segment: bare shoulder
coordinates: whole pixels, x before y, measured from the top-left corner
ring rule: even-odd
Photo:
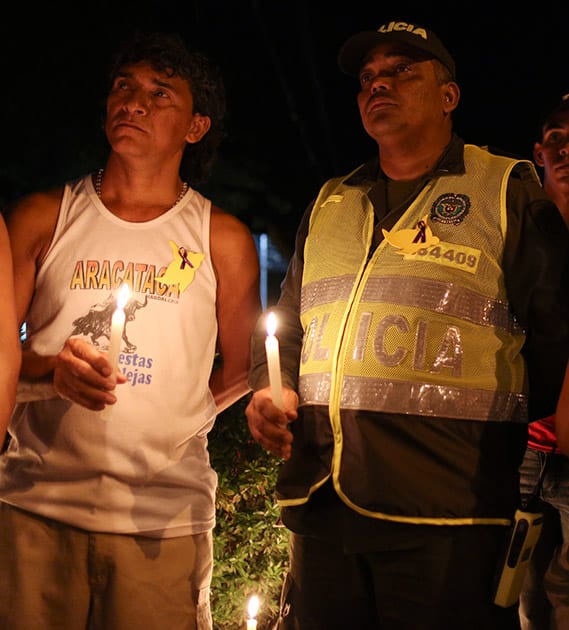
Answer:
[[[41,256],[49,244],[56,224],[63,192],[63,186],[44,191],[31,193],[17,200],[6,209],[6,221],[13,247],[19,243],[24,244],[28,250],[32,249],[37,256]]]
[[[43,225],[49,224],[56,221],[60,206],[63,192],[63,186],[46,191],[36,192],[24,196],[12,203],[7,209],[6,215],[8,225],[12,226],[30,222],[39,228]]]
[[[238,247],[254,247],[254,241],[251,232],[245,223],[235,216],[216,206],[212,206],[210,236],[212,251],[224,248],[237,246]]]
[[[246,225],[240,219],[219,207],[212,204],[211,219],[212,230],[226,230],[230,231],[234,230],[238,232],[243,231],[250,233]]]
[[[251,233],[246,224],[236,217],[217,207],[212,207],[210,231],[210,246],[212,261],[219,284],[220,290],[224,287],[233,297],[237,297],[239,287],[256,286],[259,270],[259,261],[255,242]]]

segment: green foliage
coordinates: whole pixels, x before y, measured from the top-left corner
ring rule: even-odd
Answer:
[[[216,502],[217,523],[214,533],[214,565],[212,583],[212,616],[215,630],[244,630],[247,613],[247,603],[252,594],[260,596],[257,630],[268,630],[276,621],[281,588],[287,568],[288,558],[288,531],[279,524],[279,509],[276,503],[274,491],[279,461],[254,442],[249,434],[244,409],[249,400],[247,396],[219,415],[209,437],[209,448],[212,465],[218,474],[219,481]]]

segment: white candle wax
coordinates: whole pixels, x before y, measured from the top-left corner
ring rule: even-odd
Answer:
[[[247,630],[256,630],[257,626],[256,616],[259,608],[259,600],[258,596],[254,595],[249,600],[248,609]]]
[[[129,290],[128,285],[124,284],[120,288],[117,300],[117,307],[112,316],[111,323],[111,331],[110,342],[108,352],[108,358],[110,363],[113,368],[113,374],[115,374],[118,367],[118,359],[120,351],[125,322],[125,314],[124,309],[129,298]]]
[[[124,310],[129,298],[130,293],[128,285],[124,284],[120,288],[117,300],[117,306],[111,318],[111,332],[108,351],[108,359],[113,370],[112,375],[116,381],[116,376],[118,368],[118,360],[120,352],[126,317]],[[112,406],[107,405],[101,413],[101,417],[105,420],[109,420],[111,416]]]
[[[275,335],[276,329],[276,315],[272,312],[267,315],[267,335],[265,343],[266,354],[268,366],[268,371],[273,404],[281,410],[284,410],[281,375],[279,349],[279,345],[278,340]]]

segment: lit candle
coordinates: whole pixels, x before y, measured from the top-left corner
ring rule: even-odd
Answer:
[[[108,353],[108,359],[113,370],[112,376],[116,379],[116,375],[118,368],[118,359],[121,347],[125,323],[125,314],[124,309],[128,301],[130,294],[128,284],[123,284],[119,291],[117,299],[117,305],[111,319],[111,332]],[[111,416],[112,406],[107,405],[101,413],[101,417],[105,420],[109,420]]]
[[[247,630],[256,630],[257,624],[256,616],[258,612],[259,606],[259,600],[258,596],[254,595],[249,599],[248,605],[248,609]]]
[[[108,359],[113,369],[113,375],[118,367],[118,359],[120,351],[125,322],[125,314],[124,309],[128,301],[130,294],[128,284],[123,284],[120,289],[117,300],[117,306],[112,316],[111,323],[111,331],[110,342],[108,352]]]
[[[268,370],[273,404],[281,410],[284,410],[284,406],[282,390],[279,350],[279,345],[278,340],[275,335],[276,329],[276,317],[274,313],[270,312],[267,317],[266,323],[267,329],[267,335],[265,343],[266,354],[268,365]]]

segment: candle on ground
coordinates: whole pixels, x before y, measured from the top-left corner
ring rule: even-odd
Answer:
[[[259,600],[258,596],[254,595],[249,599],[248,605],[248,609],[247,630],[256,630],[257,624],[256,616],[258,612],[259,606]]]
[[[267,335],[265,345],[270,385],[273,404],[281,410],[284,410],[281,375],[279,349],[279,345],[278,340],[275,335],[276,329],[276,317],[274,313],[270,312],[267,317],[266,323],[267,329]]]

